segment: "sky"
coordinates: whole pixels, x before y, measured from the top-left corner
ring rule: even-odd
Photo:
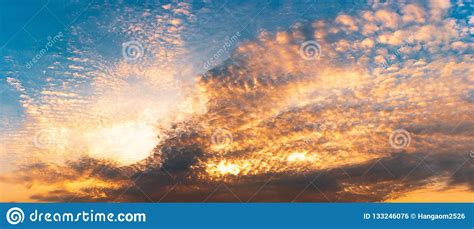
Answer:
[[[468,0],[393,1],[389,0],[305,1],[126,1],[70,0],[12,1],[0,0],[0,201],[60,202],[103,201],[128,202],[472,202],[474,197],[474,124],[472,116],[474,106],[473,41],[474,29],[473,2]]]

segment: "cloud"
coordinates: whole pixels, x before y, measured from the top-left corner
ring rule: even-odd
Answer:
[[[402,7],[403,16],[402,17],[404,23],[414,22],[421,23],[425,23],[426,19],[426,13],[420,6],[413,4],[407,4]]]
[[[447,184],[446,187],[468,187],[472,192],[472,158],[468,153],[473,149],[472,94],[473,89],[472,56],[463,44],[467,34],[462,32],[466,22],[450,18],[441,18],[450,4],[432,3],[429,8],[411,4],[402,6],[400,11],[381,4],[374,13],[367,11],[358,12],[354,15],[340,14],[332,21],[320,21],[297,24],[290,29],[275,32],[261,31],[255,40],[241,43],[225,62],[198,77],[196,84],[187,88],[182,109],[164,117],[171,121],[156,127],[160,140],[146,159],[123,165],[116,160],[90,155],[71,160],[65,164],[39,163],[30,165],[17,171],[22,181],[31,183],[33,199],[40,201],[328,201],[384,201],[402,196],[408,192],[435,184]],[[138,76],[138,81],[144,83],[138,88],[129,88],[127,84],[128,76],[142,70],[121,62],[114,69],[112,78],[102,72],[92,81],[102,93],[94,98],[92,109],[103,111],[106,118],[114,117],[119,120],[138,119],[141,108],[158,104],[139,102],[144,106],[135,109],[137,101],[127,99],[130,92],[137,93],[143,101],[153,100],[153,96],[142,95],[150,85],[160,85],[163,81],[156,82],[154,76],[162,72],[148,69],[148,74]],[[320,46],[321,56],[314,61],[302,57],[301,46],[305,41],[316,41]],[[406,144],[401,150],[395,147],[390,135],[401,128],[410,133]],[[77,95],[51,92],[44,89],[42,96],[55,96],[54,101],[63,102],[60,98]],[[189,8],[184,6],[172,13],[187,15]],[[106,107],[118,100],[127,102],[118,107]],[[14,182],[13,175],[2,177],[3,182]],[[179,28],[182,24],[172,20],[171,24]],[[136,32],[140,27],[129,29]],[[104,140],[94,139],[97,144]]]
[[[385,9],[382,9],[375,12],[375,17],[377,22],[381,23],[381,26],[391,29],[395,29],[398,27],[400,19],[398,14],[389,10]]]

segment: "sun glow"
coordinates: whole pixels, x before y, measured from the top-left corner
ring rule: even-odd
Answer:
[[[158,140],[156,136],[156,132],[152,125],[144,123],[124,123],[122,124],[118,124],[110,127],[99,129],[88,134],[88,140],[92,141],[95,144],[90,144],[91,147],[90,152],[91,156],[99,158],[106,158],[108,159],[113,158],[119,162],[129,164],[146,158],[157,144]]]
[[[308,159],[306,155],[306,152],[295,152],[291,154],[290,154],[287,159],[290,162],[304,161]]]
[[[239,174],[240,170],[240,169],[237,164],[228,163],[224,161],[221,161],[217,167],[218,171],[222,174],[231,174],[235,175]]]

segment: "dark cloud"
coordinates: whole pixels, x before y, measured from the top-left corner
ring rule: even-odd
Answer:
[[[85,188],[78,193],[61,190],[53,190],[45,194],[32,196],[33,199],[44,201],[73,201],[78,202],[87,201],[164,202],[200,202],[204,201],[215,202],[282,202],[298,201],[311,202],[347,202],[360,201],[364,202],[383,201],[390,197],[418,188],[431,183],[438,179],[446,179],[452,185],[466,185],[474,190],[473,174],[473,159],[467,155],[420,153],[411,154],[398,153],[385,158],[374,160],[363,164],[348,166],[302,174],[270,173],[253,176],[241,177],[236,176],[232,182],[217,181],[213,182],[197,178],[196,171],[191,170],[192,164],[189,163],[189,157],[184,154],[182,160],[178,160],[178,155],[173,159],[175,164],[167,169],[158,167],[141,171],[136,171],[127,178],[123,176],[111,176],[109,171],[120,170],[119,168],[101,167],[100,163],[81,163],[81,169],[75,171],[79,174],[83,171],[102,171],[98,173],[90,174],[90,177],[110,180],[127,179],[131,182],[119,187],[99,190],[92,188]],[[101,198],[94,195],[97,191],[107,194]],[[43,170],[45,166],[36,166],[35,169]]]

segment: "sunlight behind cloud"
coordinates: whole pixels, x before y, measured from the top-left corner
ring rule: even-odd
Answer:
[[[87,134],[90,147],[91,145],[90,156],[98,158],[116,160],[122,163],[129,164],[145,159],[151,152],[157,143],[156,130],[154,130],[153,126],[146,123],[123,123],[111,127],[99,129]]]

